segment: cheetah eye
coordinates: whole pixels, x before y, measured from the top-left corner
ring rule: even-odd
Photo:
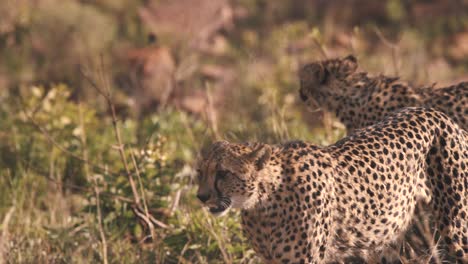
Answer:
[[[220,180],[224,180],[229,172],[228,171],[220,170],[221,171],[217,171],[216,175],[216,179]]]
[[[325,84],[327,83],[330,73],[325,67],[324,69],[322,79],[321,78],[320,84],[324,85]]]

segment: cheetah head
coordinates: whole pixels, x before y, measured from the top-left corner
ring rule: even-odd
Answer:
[[[225,141],[221,141],[213,144],[208,151],[199,162],[198,167],[198,181],[199,187],[197,195],[198,199],[206,206],[213,215],[220,216],[226,214],[230,208],[248,209],[254,206],[258,199],[257,188],[259,177],[257,177],[258,173],[264,169],[268,162],[271,154],[271,147],[263,144],[252,146],[241,144],[233,144]]]
[[[357,59],[352,55],[348,55],[347,57],[316,62],[304,65],[299,71],[300,87],[299,92],[300,98],[310,106],[313,105],[318,106],[324,100],[331,95],[336,95],[342,92],[336,83],[354,73],[358,66]]]

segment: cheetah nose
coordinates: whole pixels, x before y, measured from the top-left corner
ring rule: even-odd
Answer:
[[[202,202],[204,203],[210,199],[210,195],[208,194],[203,195],[205,194],[197,194],[197,198]]]

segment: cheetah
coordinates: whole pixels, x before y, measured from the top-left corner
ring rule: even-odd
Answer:
[[[320,147],[302,141],[298,141],[277,145],[258,143],[232,143],[221,141],[213,144],[198,162],[198,199],[215,215],[223,215],[232,208],[241,209],[242,228],[257,254],[261,256],[265,263],[346,263],[357,257],[367,262],[376,261],[385,249],[403,235],[411,223],[416,204],[420,201],[428,204],[436,220],[436,227],[450,248],[450,257],[456,258],[457,263],[468,263],[468,133],[442,112],[432,109],[410,107],[396,111],[377,123],[326,147]]]
[[[300,87],[299,92],[300,98],[310,106],[317,106],[335,114],[340,121],[345,125],[349,134],[356,129],[365,127],[383,119],[389,113],[404,107],[424,107],[435,108],[445,113],[460,125],[463,129],[468,130],[468,82],[462,82],[458,84],[446,87],[434,89],[433,87],[425,88],[411,86],[395,77],[380,76],[370,77],[364,72],[356,72],[358,65],[357,60],[352,54],[344,58],[334,59],[305,64],[299,71]]]

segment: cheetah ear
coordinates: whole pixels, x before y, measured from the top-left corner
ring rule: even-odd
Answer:
[[[229,142],[224,140],[220,141],[218,141],[214,143],[213,143],[212,147],[213,149],[217,149],[225,147],[229,145]]]
[[[340,72],[343,76],[347,76],[355,72],[358,67],[358,63],[356,57],[352,55],[349,55],[343,59],[340,68]]]
[[[255,166],[257,170],[260,170],[264,168],[267,164],[270,159],[271,154],[272,150],[270,146],[266,144],[261,144],[261,145],[257,147],[251,152],[247,154],[247,159],[252,162]]]
[[[299,78],[302,86],[316,85],[318,83],[322,84],[326,82],[326,73],[324,68],[321,64],[317,63],[312,63],[304,66],[303,66],[299,72]]]
[[[219,151],[222,149],[226,148],[230,143],[227,141],[218,141],[216,142],[215,142],[210,145],[203,148],[202,149],[199,154],[201,160],[202,157],[208,157],[206,156],[213,152]]]

